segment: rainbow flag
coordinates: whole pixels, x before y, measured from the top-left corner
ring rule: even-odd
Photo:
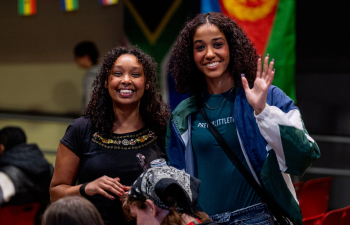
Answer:
[[[295,64],[296,60],[295,45],[296,40],[295,23],[295,0],[201,0],[201,13],[214,12],[220,12],[230,17],[245,30],[247,35],[256,47],[258,54],[265,55],[269,53],[271,58],[275,58],[275,66],[276,72],[273,83],[280,88],[291,98],[295,101],[296,99],[294,75],[295,77]]]
[[[99,0],[99,4],[102,5],[111,5],[119,3],[118,2],[118,0]]]
[[[35,15],[36,13],[36,0],[18,0],[18,6],[19,14],[24,16]]]
[[[61,9],[65,11],[73,11],[78,9],[79,7],[79,5],[78,0],[61,0]]]

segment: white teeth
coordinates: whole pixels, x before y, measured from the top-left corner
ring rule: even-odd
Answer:
[[[206,64],[207,67],[211,67],[215,66],[219,64],[219,62],[212,62],[214,63]]]
[[[130,94],[134,91],[130,90],[120,90],[120,93],[125,94]]]

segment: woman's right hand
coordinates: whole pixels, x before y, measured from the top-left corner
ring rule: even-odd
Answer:
[[[85,186],[85,193],[90,196],[92,196],[98,194],[102,195],[112,200],[116,198],[111,195],[107,193],[107,191],[118,196],[122,196],[124,194],[123,185],[119,183],[121,179],[117,178],[112,178],[107,176],[103,176],[89,183]]]

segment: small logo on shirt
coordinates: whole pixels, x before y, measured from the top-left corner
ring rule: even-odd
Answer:
[[[234,122],[234,118],[232,117],[226,117],[228,118],[224,118],[218,119],[217,120],[210,122],[215,126],[223,125]],[[208,124],[206,123],[198,123],[198,126],[196,127],[203,128],[208,128]]]

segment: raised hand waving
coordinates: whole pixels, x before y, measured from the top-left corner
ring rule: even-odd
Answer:
[[[262,61],[261,57],[259,57],[257,65],[257,73],[256,78],[254,82],[254,87],[250,88],[247,80],[244,75],[243,73],[242,76],[242,84],[245,91],[246,96],[248,103],[252,106],[254,110],[257,115],[261,113],[264,109],[266,104],[268,90],[273,81],[275,70],[273,67],[274,65],[274,60],[273,58],[269,65],[269,62],[268,64],[269,59],[269,55],[268,53],[264,60],[264,65],[262,71]]]

